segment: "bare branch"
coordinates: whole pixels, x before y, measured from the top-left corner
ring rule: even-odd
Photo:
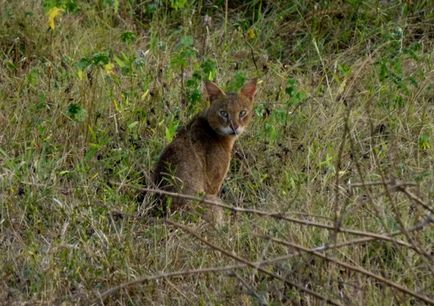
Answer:
[[[390,185],[389,187],[390,191],[397,190],[405,194],[409,199],[414,201],[425,209],[429,211],[430,213],[434,213],[434,209],[428,204],[426,203],[416,195],[407,189],[409,187],[413,187],[417,186],[417,184],[413,182],[401,182],[394,180],[388,180],[384,182],[385,184]],[[375,181],[373,182],[350,183],[349,186],[351,188],[355,188],[369,186],[374,186],[379,185],[384,186],[383,182],[379,181]]]
[[[228,271],[238,268],[240,268],[239,264],[238,266],[216,267],[197,269],[178,271],[158,274],[144,277],[120,284],[120,285],[113,287],[101,293],[97,293],[97,298],[92,304],[102,303],[107,297],[122,289],[130,287],[148,282],[166,278],[170,278],[179,277],[198,274]]]
[[[336,264],[349,270],[360,273],[364,275],[375,279],[401,292],[412,296],[424,302],[429,304],[434,305],[434,301],[428,297],[419,294],[390,280],[386,279],[379,275],[373,273],[361,267],[351,265],[334,258],[332,258],[320,253],[294,243],[275,238],[267,235],[265,235],[262,237],[277,243],[294,248],[300,252],[304,252],[321,258],[325,260]]]
[[[374,149],[373,154],[375,164],[378,169],[383,187],[387,197],[390,203],[391,208],[397,222],[400,228],[407,239],[414,247],[415,251],[421,255],[425,258],[431,263],[433,262],[433,259],[422,247],[418,246],[415,240],[406,230],[403,222],[401,216],[401,214],[397,206],[396,202],[392,196],[391,191],[388,187],[386,175],[381,166],[379,158]],[[372,102],[369,102],[366,107],[367,108],[368,118],[369,127],[371,135],[370,139],[371,141],[371,147],[375,149],[374,134],[374,128],[373,121],[371,116],[372,112]],[[429,266],[432,271],[431,265]]]
[[[369,186],[375,186],[379,185],[383,186],[383,182],[379,181],[374,181],[370,182],[365,182],[351,183],[348,185],[352,188],[362,187]],[[409,186],[413,187],[418,185],[417,184],[413,182],[400,182],[398,183],[394,180],[387,180],[385,183],[389,185],[395,185],[395,187],[404,186]]]
[[[248,265],[243,263],[243,264],[225,266],[223,267],[215,267],[196,269],[171,272],[167,273],[163,273],[151,276],[144,277],[120,284],[107,290],[102,293],[97,293],[97,299],[93,304],[104,301],[104,299],[122,289],[125,289],[140,284],[164,278],[169,278],[180,277],[199,274],[225,272],[229,271],[232,272],[237,269],[241,269],[249,267]],[[316,247],[309,250],[319,252],[335,248],[340,248],[346,246],[363,243],[375,240],[375,238],[367,237],[353,240],[332,245],[327,245]],[[268,265],[284,261],[299,255],[300,253],[289,254],[261,261],[253,262],[252,263],[255,267]],[[417,231],[434,222],[434,221],[429,215],[428,217],[416,225],[406,230],[409,232]],[[402,232],[398,231],[391,234],[391,236],[402,234]]]
[[[412,200],[427,210],[432,214],[434,214],[434,209],[431,207],[416,195],[414,194],[406,188],[407,187],[402,185],[400,186],[396,186],[397,189],[402,192],[411,200]]]
[[[318,299],[332,305],[340,305],[339,303],[321,295],[301,285],[292,282],[285,278],[261,267],[237,255],[232,252],[227,251],[211,243],[205,239],[200,236],[188,227],[184,225],[168,220],[166,220],[166,223],[180,229],[194,237],[209,247],[237,261],[245,264],[250,267],[254,268],[261,272],[281,281],[292,287],[297,289],[300,291],[317,298]]]
[[[265,216],[280,220],[284,220],[290,222],[302,225],[316,227],[328,230],[334,231],[336,230],[335,226],[316,222],[289,217],[282,213],[278,212],[270,212],[253,209],[244,208],[227,205],[216,201],[212,201],[204,198],[178,193],[155,189],[138,187],[133,185],[124,184],[125,187],[133,188],[144,191],[153,193],[162,194],[173,197],[177,197],[200,202],[208,205],[215,206],[223,208],[236,212],[260,215],[261,216]],[[395,240],[385,235],[369,232],[339,227],[339,232],[350,234],[358,236],[369,237],[381,240],[395,242],[399,244],[403,244],[403,242]],[[405,247],[408,245],[404,243]]]
[[[237,272],[234,271],[230,274],[233,274],[240,282],[246,289],[249,295],[255,297],[259,304],[260,305],[268,305],[268,304],[265,300],[264,302],[264,298],[256,292],[253,287],[249,285],[245,279],[240,276]]]
[[[339,248],[356,244],[361,244],[367,242],[373,241],[378,239],[376,239],[371,237],[366,237],[362,238],[351,240],[344,242],[328,245],[328,244],[310,249],[313,251],[324,251],[335,248]],[[411,232],[420,230],[434,222],[434,220],[429,214],[426,218],[414,226],[410,228],[407,229],[407,232]],[[396,231],[387,235],[390,237],[396,236],[402,234],[402,231]],[[406,246],[413,249],[412,245],[404,242],[403,241],[401,245]],[[396,242],[396,239],[394,243],[399,244],[397,240]]]

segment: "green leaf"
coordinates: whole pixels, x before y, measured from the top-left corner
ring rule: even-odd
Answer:
[[[170,0],[170,4],[172,8],[176,10],[181,9],[182,9],[186,6],[187,2],[187,0]]]
[[[425,134],[421,134],[418,140],[418,142],[419,148],[423,150],[427,150],[431,148],[431,143],[429,135]]]
[[[85,120],[87,114],[85,109],[83,109],[80,105],[75,103],[71,103],[68,107],[67,113],[69,117],[76,121],[77,121],[81,122]]]
[[[186,35],[187,36],[182,36],[180,40],[180,45],[183,47],[192,47],[194,42],[194,40],[192,36]]]
[[[121,40],[126,43],[132,43],[136,40],[137,36],[134,32],[128,31],[121,33]]]
[[[285,92],[291,97],[293,97],[296,92],[296,80],[292,79],[288,79],[287,83],[287,87],[285,88]]]
[[[204,79],[209,80],[211,81],[215,79],[217,74],[217,66],[215,61],[209,59],[205,59],[202,63],[201,65],[201,69],[202,69],[204,75]]]
[[[89,67],[92,63],[93,62],[89,59],[87,58],[83,58],[79,60],[76,64],[77,68],[81,69],[79,70],[84,70]]]
[[[135,121],[133,122],[128,125],[128,129],[132,129],[136,127],[137,126],[139,122],[137,121]]]
[[[227,90],[232,92],[236,92],[239,91],[244,84],[246,80],[246,76],[241,72],[239,72],[235,74],[233,79],[231,80],[227,86]]]
[[[171,142],[173,139],[175,135],[179,124],[178,121],[172,121],[166,126],[165,131],[165,139],[169,142]]]
[[[110,61],[108,52],[97,52],[99,53],[95,53],[92,57],[92,62],[94,65],[98,65],[103,66],[109,63],[109,61]]]
[[[77,3],[77,0],[43,0],[43,5],[44,9],[46,12],[55,7],[58,7],[63,9],[68,12],[76,12],[80,9]]]

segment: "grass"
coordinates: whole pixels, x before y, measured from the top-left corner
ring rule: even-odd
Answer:
[[[261,82],[256,102],[254,122],[238,142],[221,197],[228,205],[259,211],[284,213],[293,218],[382,235],[409,229],[431,216],[434,193],[434,89],[434,12],[430,1],[347,1],[341,4],[324,1],[228,1],[227,10],[224,1],[108,1],[54,0],[38,2],[0,0],[0,255],[0,300],[7,304],[89,304],[107,289],[144,277],[143,282],[111,293],[104,300],[104,304],[202,304],[267,305],[292,304],[315,305],[325,303],[278,279],[279,276],[343,305],[420,305],[424,301],[374,279],[314,255],[278,243],[263,235],[312,248],[361,238],[349,234],[243,212],[227,213],[227,226],[214,230],[198,217],[173,216],[170,221],[184,224],[213,245],[209,247],[181,228],[149,217],[145,210],[153,203],[149,192],[141,205],[138,201],[140,191],[132,186],[151,187],[151,171],[162,149],[174,137],[176,130],[207,104],[202,92],[203,80],[215,80],[228,90],[238,90],[246,79],[257,76]],[[433,302],[434,294],[432,250],[434,233],[429,220],[420,229],[393,237],[408,246],[378,239],[320,252],[331,258],[372,272]],[[287,255],[287,259],[264,266],[274,277],[248,267],[230,268],[241,263],[223,254],[219,248],[253,263]],[[50,29],[48,22],[52,7],[63,8]],[[201,271],[210,267],[225,267],[223,271]],[[171,277],[164,273],[183,272]]]

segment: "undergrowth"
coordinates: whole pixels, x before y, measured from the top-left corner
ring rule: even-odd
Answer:
[[[0,21],[0,301],[5,304],[145,304],[318,305],[326,299],[345,305],[378,305],[434,303],[432,205],[434,194],[434,72],[434,13],[431,1],[185,1],[181,0],[137,1],[83,1],[79,0],[1,1]],[[152,187],[151,171],[163,147],[172,140],[178,129],[207,104],[202,88],[204,80],[213,80],[229,91],[237,91],[249,77],[260,79],[253,124],[239,140],[221,196],[227,205],[237,207],[226,213],[227,224],[221,229],[213,229],[199,217],[172,216],[169,221],[183,224],[214,245],[209,247],[183,228],[149,216],[147,210],[153,202],[150,191],[140,202],[141,187]],[[426,298],[415,297],[382,281],[307,252],[281,243],[277,239],[311,248],[330,246],[330,250],[317,250],[328,257],[364,269]],[[222,253],[219,248],[255,263],[283,256],[287,258],[262,265],[271,275],[252,267],[240,267],[240,261]],[[150,278],[100,297],[106,290],[143,277]],[[324,300],[316,298],[279,277],[318,293]],[[227,267],[218,272],[199,271],[211,267]],[[163,275],[175,271],[188,271],[178,276]],[[363,242],[350,242],[365,237],[373,239]],[[283,220],[284,215],[302,222]],[[279,213],[267,217],[260,212]],[[346,229],[361,231],[355,236]],[[348,246],[333,246],[348,241]],[[330,230],[314,224],[328,225]]]

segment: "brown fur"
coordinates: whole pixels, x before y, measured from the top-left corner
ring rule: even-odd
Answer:
[[[207,82],[205,86],[209,96],[210,106],[194,117],[188,125],[180,130],[172,142],[164,149],[156,166],[154,176],[154,180],[158,187],[168,191],[172,191],[194,195],[205,195],[207,199],[218,200],[218,194],[229,167],[233,146],[237,136],[241,134],[251,119],[253,110],[253,101],[256,91],[256,80],[251,80],[241,89],[240,93],[224,93],[215,83]],[[171,205],[171,209],[178,209],[186,206],[186,201],[176,198]],[[222,216],[222,210],[214,209],[212,219],[216,222],[220,223]]]

